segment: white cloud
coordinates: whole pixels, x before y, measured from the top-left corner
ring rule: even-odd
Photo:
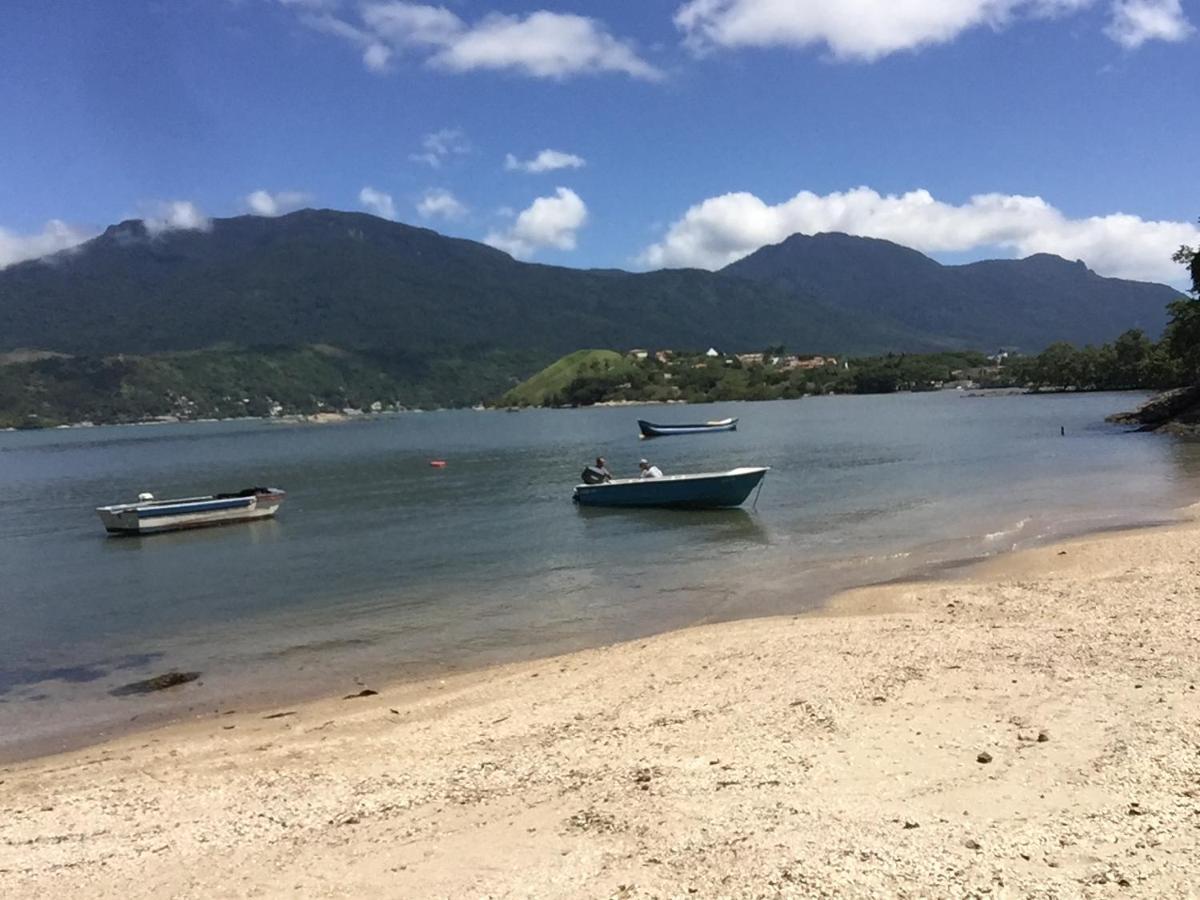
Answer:
[[[505,161],[505,169],[511,171],[521,171],[531,173],[540,173],[568,168],[580,168],[586,165],[586,161],[580,156],[551,149],[543,149],[531,160],[519,160],[513,153],[506,154]]]
[[[93,237],[94,233],[75,228],[58,219],[52,219],[46,223],[41,232],[28,235],[22,235],[0,228],[0,269],[16,263],[45,256],[74,247]]]
[[[1114,0],[1111,21],[1105,32],[1109,37],[1129,49],[1136,49],[1148,41],[1157,40],[1176,42],[1184,40],[1194,33],[1195,29],[1184,15],[1180,0]]]
[[[464,23],[457,15],[445,8],[406,2],[376,2],[363,4],[361,12],[364,24],[381,38],[399,46],[423,46],[442,47],[453,41],[464,29]]]
[[[819,195],[805,191],[775,206],[743,191],[713,197],[693,206],[671,225],[662,240],[647,247],[638,262],[649,267],[697,267],[715,270],[792,234],[837,231],[889,240],[927,252],[968,252],[998,248],[1021,255],[1045,252],[1082,260],[1103,275],[1181,283],[1181,269],[1169,257],[1182,244],[1200,243],[1200,228],[1187,222],[1146,220],[1123,213],[1072,219],[1039,197],[996,194],[979,194],[960,206],[938,201],[925,190],[916,190],[900,195],[883,195],[863,186],[849,191]]]
[[[467,207],[456,198],[450,190],[440,189],[429,189],[424,195],[417,205],[417,212],[426,219],[439,218],[449,221],[461,219],[467,215],[469,211]]]
[[[147,230],[152,236],[175,230],[208,230],[211,226],[211,220],[201,212],[197,206],[190,201],[174,200],[157,205],[153,213],[144,217],[144,223]]]
[[[520,258],[532,257],[538,249],[550,247],[562,250],[573,250],[576,245],[576,232],[586,223],[588,215],[586,204],[574,191],[558,186],[555,195],[538,198],[517,216],[511,227],[501,232],[492,232],[485,237],[484,242]]]
[[[299,208],[310,202],[313,198],[310,194],[292,191],[282,191],[273,194],[267,191],[259,189],[251,193],[244,198],[245,204],[254,215],[269,217],[274,217]]]
[[[780,46],[804,47],[824,44],[837,59],[871,61],[895,52],[949,42],[965,31],[980,26],[999,28],[1020,17],[1047,17],[1074,12],[1091,4],[1095,0],[836,0],[689,0],[676,9],[675,22],[692,48],[700,51],[711,47]]]
[[[471,146],[464,132],[460,129],[451,129],[447,128],[427,134],[422,139],[422,152],[410,154],[409,160],[424,163],[435,169],[441,168],[444,162],[453,156],[469,154]]]
[[[662,77],[657,69],[640,58],[629,43],[613,37],[598,20],[576,15],[537,11],[524,18],[493,13],[446,44],[431,60],[435,65],[459,72],[477,69],[515,69],[531,76],[561,78],[580,73],[619,72],[638,78],[652,80]]]
[[[359,197],[360,203],[377,216],[392,220],[396,220],[396,208],[391,195],[368,186],[364,186],[360,192]]]
[[[445,7],[395,0],[368,0],[357,7],[362,24],[354,24],[334,15],[327,4],[318,3],[300,16],[302,22],[315,29],[343,38],[361,49],[365,65],[374,71],[386,71],[394,54],[406,52],[422,56],[429,65],[458,73],[482,69],[511,70],[531,77],[564,78],[579,74],[613,72],[648,80],[660,79],[662,72],[641,58],[630,41],[614,37],[600,20],[584,16],[540,10],[524,16],[492,13],[470,24]]]
[[[295,5],[306,7],[313,11],[306,12],[300,16],[300,21],[314,30],[341,38],[356,46],[362,51],[364,66],[374,72],[381,73],[389,71],[392,49],[380,41],[372,32],[355,26],[337,17],[327,10],[334,8],[326,4],[311,5],[300,3]]]

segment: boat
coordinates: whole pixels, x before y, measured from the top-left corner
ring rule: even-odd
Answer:
[[[109,533],[124,534],[145,534],[218,525],[255,520],[274,516],[287,493],[279,488],[253,487],[232,493],[164,500],[155,500],[152,494],[142,493],[137,502],[99,507],[95,510]]]
[[[727,418],[722,420],[710,421],[705,423],[672,425],[651,423],[644,420],[637,420],[643,438],[676,435],[736,431],[738,418]]]
[[[580,505],[610,507],[650,507],[692,509],[715,509],[736,507],[742,504],[754,489],[760,485],[769,467],[740,467],[728,471],[643,478],[616,479],[598,484],[579,484],[574,489],[573,500]]]

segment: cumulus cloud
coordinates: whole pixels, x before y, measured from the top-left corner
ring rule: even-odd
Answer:
[[[1161,40],[1169,42],[1178,42],[1184,40],[1194,33],[1195,29],[1184,15],[1180,0],[1114,0],[1112,20],[1106,30],[1108,36],[1126,48],[1134,49],[1151,40]]]
[[[520,160],[513,153],[506,154],[504,167],[508,171],[521,171],[529,173],[540,173],[569,168],[580,168],[586,165],[586,161],[580,156],[551,149],[544,149],[533,158],[528,160]]]
[[[700,51],[713,47],[782,46],[802,47],[824,45],[837,59],[871,61],[893,53],[949,42],[967,30],[981,26],[1000,28],[1018,18],[1042,18],[1071,13],[1090,5],[1094,0],[839,0],[835,4],[816,0],[689,0],[676,9],[675,22],[689,46]]]
[[[512,225],[507,230],[490,232],[483,241],[518,258],[530,258],[540,249],[549,247],[561,250],[573,250],[576,245],[576,233],[586,223],[588,215],[586,204],[573,190],[558,186],[555,195],[536,198],[531,205],[518,214]]]
[[[396,220],[396,206],[391,195],[368,186],[364,186],[359,195],[359,200],[362,205],[376,215],[386,219]]]
[[[459,220],[465,217],[470,210],[447,189],[429,189],[417,204],[417,211],[424,218],[428,219],[439,218],[449,221]]]
[[[176,200],[158,204],[152,213],[144,217],[144,223],[147,230],[152,236],[175,230],[208,230],[211,226],[211,220],[201,212],[197,206],[191,201]]]
[[[293,191],[281,191],[273,194],[265,190],[260,189],[251,193],[244,198],[245,204],[254,215],[269,217],[274,217],[299,208],[310,202],[312,198],[310,194]]]
[[[350,42],[362,51],[364,64],[375,72],[386,71],[394,55],[408,53],[424,59],[430,66],[457,73],[481,69],[510,70],[532,77],[561,79],[580,74],[612,72],[650,81],[662,77],[659,70],[641,58],[631,41],[614,37],[600,20],[584,16],[540,10],[524,16],[491,12],[472,24],[445,7],[395,0],[368,0],[357,7],[358,22],[340,18],[324,3],[304,10],[300,19],[308,26]]]
[[[1044,251],[1083,261],[1103,275],[1181,283],[1181,269],[1169,259],[1176,247],[1200,242],[1200,228],[1188,222],[1152,221],[1123,213],[1072,219],[1039,197],[981,193],[960,206],[939,201],[924,189],[897,195],[882,195],[864,186],[850,191],[819,195],[805,191],[772,206],[751,193],[739,192],[713,197],[691,207],[669,227],[662,240],[647,247],[638,262],[651,267],[697,267],[715,270],[792,234],[837,231],[863,236],[888,239],[926,252],[962,252],[1002,249],[1022,256]]]
[[[93,237],[94,233],[75,228],[58,219],[52,219],[46,223],[41,231],[33,234],[22,235],[0,228],[0,269],[19,262],[42,257],[64,250],[72,248]]]
[[[462,129],[451,129],[447,128],[427,134],[422,139],[422,151],[408,155],[411,161],[423,163],[435,169],[441,168],[444,162],[454,156],[468,154],[471,150],[471,145]]]

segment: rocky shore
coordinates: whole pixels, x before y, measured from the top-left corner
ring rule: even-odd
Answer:
[[[191,721],[85,750],[0,768],[0,879],[6,896],[603,897],[1188,896],[1200,882],[1200,527],[1187,525],[1091,538],[996,559],[956,580],[877,587],[842,595],[825,614],[722,624],[443,680],[391,686],[296,707],[256,711],[211,710]]]
[[[1108,421],[1118,424],[1137,426],[1139,430],[1163,432],[1186,436],[1200,436],[1200,384],[1167,391],[1154,397],[1135,410],[1108,417]]]

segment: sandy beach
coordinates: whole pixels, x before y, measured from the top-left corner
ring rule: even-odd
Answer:
[[[839,596],[823,614],[706,626],[625,644],[419,684],[369,686],[378,694],[255,712],[224,711],[72,753],[0,767],[0,894],[15,897],[326,897],[1191,896],[1200,886],[1200,528],[1194,520],[1179,526],[1091,537],[992,560],[945,581],[873,587]]]

